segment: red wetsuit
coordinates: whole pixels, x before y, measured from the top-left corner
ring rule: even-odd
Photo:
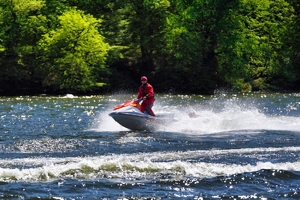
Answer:
[[[155,116],[155,115],[152,109],[153,104],[155,100],[154,95],[154,90],[151,84],[147,83],[143,84],[139,87],[138,95],[138,99],[143,98],[141,97],[146,97],[146,99],[144,99],[141,105],[141,112],[145,113],[143,112],[146,110],[150,115]]]

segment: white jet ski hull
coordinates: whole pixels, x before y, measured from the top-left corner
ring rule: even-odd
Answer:
[[[147,114],[140,112],[137,108],[129,106],[131,107],[125,107],[114,111],[108,114],[114,119],[114,120],[124,127],[129,129],[132,130],[137,130],[152,131],[157,129],[162,126],[164,126],[168,123],[174,120],[174,118],[170,117],[163,116],[158,114],[158,115],[154,117]]]

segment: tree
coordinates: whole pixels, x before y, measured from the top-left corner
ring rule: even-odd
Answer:
[[[40,69],[44,77],[44,81],[43,83],[45,86],[52,87],[57,90],[79,91],[86,91],[91,90],[95,87],[103,86],[105,83],[105,78],[108,72],[105,65],[107,54],[110,47],[105,41],[104,37],[100,35],[97,28],[101,21],[96,19],[90,15],[85,14],[81,11],[74,9],[64,12],[59,18],[59,27],[44,35],[38,44],[41,55],[40,60],[42,61]]]
[[[294,84],[294,88],[299,89],[300,89],[300,44],[300,2],[297,0],[288,0],[293,7],[295,12],[295,16],[293,20],[293,23],[288,28],[289,33],[287,41],[287,45],[290,47],[291,53],[290,55],[291,61],[293,68],[293,72],[296,79],[296,80]]]
[[[44,31],[43,26],[45,23],[45,17],[40,14],[40,10],[45,6],[44,0],[29,0],[25,1],[19,0],[0,0],[0,21],[1,25],[0,32],[0,75],[0,79],[2,92],[9,92],[18,89],[21,85],[28,90],[33,86],[35,82],[33,76],[35,70],[33,62],[35,57],[34,55],[34,48],[36,43],[39,39],[39,35]]]
[[[182,92],[187,91],[195,93],[212,93],[218,83],[216,73],[217,69],[217,65],[215,57],[216,35],[216,29],[215,25],[216,17],[216,2],[213,0],[201,0],[183,1],[179,0],[177,1],[172,1],[170,12],[166,19],[166,28],[164,31],[164,40],[166,45],[164,48],[165,66],[161,66],[159,70],[161,77],[161,81],[165,83],[164,85],[171,86],[178,89]]]
[[[219,29],[218,34],[218,45],[217,49],[219,68],[219,72],[224,75],[224,80],[238,90],[247,91],[254,89],[264,89],[280,85],[273,81],[277,80],[293,81],[291,67],[291,63],[289,59],[289,49],[286,45],[286,37],[288,28],[291,24],[293,17],[292,8],[283,0],[272,1],[272,0],[265,1],[255,0],[240,0],[231,2],[227,5],[222,19],[218,25]]]

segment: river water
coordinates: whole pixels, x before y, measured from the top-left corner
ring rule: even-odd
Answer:
[[[0,199],[142,199],[300,199],[300,93],[267,93],[227,94],[221,93],[211,96],[189,95],[157,95],[154,107],[155,112],[165,111],[174,113],[177,121],[152,132],[131,131],[118,125],[108,114],[114,107],[126,100],[135,98],[134,94],[118,94],[103,96],[90,96],[80,97],[71,95],[59,96],[34,96],[0,97]],[[199,113],[199,118],[189,118],[188,113],[191,109]]]

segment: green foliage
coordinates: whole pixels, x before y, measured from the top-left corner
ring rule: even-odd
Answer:
[[[28,15],[29,12],[40,10],[44,5],[45,7],[45,0],[14,0],[13,3],[13,8],[16,13],[18,13],[18,15]]]
[[[105,71],[105,63],[109,46],[104,40],[103,36],[101,36],[97,30],[100,20],[95,19],[90,15],[86,15],[81,11],[73,9],[62,14],[59,18],[60,27],[45,34],[38,44],[42,54],[41,59],[43,62],[40,69],[44,75],[44,84],[58,89],[81,91],[86,91],[96,86],[103,85],[98,83],[98,81],[105,78],[105,73],[100,77],[96,77],[100,74],[94,72]]]
[[[293,6],[294,10],[295,16],[291,25],[289,26],[287,30],[289,34],[287,38],[287,40],[286,44],[289,48],[290,50],[290,54],[286,57],[290,57],[290,61],[292,65],[292,68],[291,73],[294,73],[295,79],[298,81],[296,82],[297,86],[295,88],[299,89],[300,75],[300,26],[300,2],[297,0],[289,0],[288,2]]]
[[[147,75],[151,80],[157,91],[166,91],[170,89],[181,92],[196,93],[207,93],[223,86],[229,86],[233,89],[245,92],[253,90],[261,90],[291,88],[299,88],[300,77],[300,3],[296,0],[221,0],[119,0],[115,1],[101,0],[0,0],[0,76],[1,92],[9,91],[13,88],[21,88],[25,90],[36,87],[39,92],[45,89],[52,91],[72,91],[76,92],[95,91],[100,87],[106,86],[117,90],[121,87],[136,86],[136,81],[142,75]]]
[[[233,89],[235,89],[242,92],[250,92],[252,91],[252,87],[250,83],[249,82],[245,82],[245,80],[243,79],[237,79],[234,84]]]
[[[2,87],[2,91],[9,91],[19,89],[31,90],[38,80],[34,78],[35,67],[34,66],[34,53],[35,43],[39,38],[36,31],[43,22],[39,22],[40,20],[45,22],[45,18],[39,14],[40,10],[45,6],[45,1],[39,0],[13,0],[9,1],[5,0],[0,0],[0,28],[0,54],[0,80]]]
[[[130,19],[129,26],[129,30],[131,33],[131,40],[133,47],[137,48],[136,53],[138,53],[140,62],[142,66],[141,73],[153,73],[155,68],[154,64],[157,56],[159,57],[161,55],[161,51],[165,44],[163,40],[163,34],[165,27],[165,20],[167,13],[169,5],[170,4],[168,0],[146,0],[148,1],[140,0],[134,0],[128,5],[129,9],[134,15]]]
[[[242,79],[249,83],[256,79],[267,81],[277,77],[281,72],[281,76],[291,70],[290,62],[287,56],[289,53],[289,48],[285,46],[287,30],[293,19],[293,9],[283,0],[275,1],[241,0],[238,5],[234,4],[229,4],[227,8],[228,12],[224,15],[225,17],[220,21],[221,27],[218,37],[219,44],[218,48],[219,72],[225,75],[224,77],[227,82],[234,85],[236,84],[235,80]],[[290,78],[291,74],[285,74]],[[267,83],[262,84],[267,86]]]
[[[166,45],[163,52],[167,55],[166,58],[165,67],[161,69],[162,73],[167,72],[162,79],[165,80],[165,84],[174,86],[183,91],[190,91],[196,93],[200,91],[211,92],[216,85],[216,79],[215,75],[216,67],[214,50],[215,46],[215,38],[216,36],[214,23],[216,16],[215,6],[216,6],[214,1],[207,0],[205,1],[191,1],[188,3],[184,1],[174,1],[172,13],[167,16],[166,23],[166,27],[164,36]]]

